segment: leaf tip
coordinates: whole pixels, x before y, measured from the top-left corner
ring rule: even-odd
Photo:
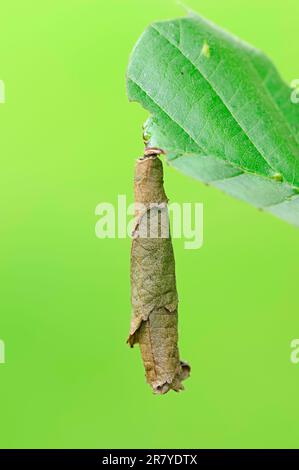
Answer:
[[[180,0],[176,0],[177,5],[179,5],[185,12],[189,14],[194,12],[193,11],[186,3],[185,3]]]

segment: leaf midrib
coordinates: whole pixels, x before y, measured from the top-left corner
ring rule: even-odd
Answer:
[[[265,175],[251,171],[246,170],[231,162],[227,160],[211,154],[205,151],[207,157],[209,156],[212,158],[218,159],[241,172],[236,175],[221,179],[218,179],[211,181],[211,185],[216,182],[226,181],[234,178],[243,174],[251,175],[255,177],[275,182],[277,184],[284,184],[289,186],[295,190],[299,189],[297,188],[286,181],[275,181],[275,179]],[[148,96],[155,104],[168,118],[182,129],[197,146],[198,146],[197,142],[190,135],[186,129],[182,126],[163,109],[159,103],[151,96],[148,93],[142,86],[129,76],[128,75],[128,79],[133,82],[135,86]],[[176,158],[182,158],[190,153],[186,152],[181,153],[177,151],[180,155]],[[288,200],[298,197],[298,194],[294,193],[293,195],[289,196]],[[196,154],[195,152],[191,152],[194,156],[198,156],[199,158],[203,155]],[[281,201],[276,204],[268,206],[273,207],[277,205],[281,204]],[[172,148],[172,152],[175,152],[176,150]]]
[[[169,119],[182,129],[195,144],[200,148],[199,144],[198,144],[185,128],[179,123],[171,116],[169,115],[167,111],[163,109],[159,103],[138,83],[133,79],[130,76],[129,79],[130,80],[150,98],[161,111],[166,114]],[[224,158],[213,155],[211,155],[202,145],[202,149],[206,155],[207,156],[212,156],[210,157],[216,158],[240,170],[241,172],[251,174],[258,176],[262,176],[258,173],[252,172],[250,172],[241,168],[237,165],[228,160],[224,159]],[[188,152],[183,152],[184,156]],[[271,178],[266,177],[270,180]]]
[[[242,130],[247,137],[250,142],[265,162],[270,168],[274,172],[276,172],[276,169],[272,167],[272,166],[260,151],[248,134],[246,129],[242,126],[230,108],[223,100],[223,99],[216,90],[213,85],[204,73],[196,65],[188,56],[186,56],[179,46],[173,42],[167,37],[163,34],[153,25],[149,26],[155,31],[164,39],[175,48],[198,72],[210,86],[228,112],[232,115],[236,123]],[[283,119],[284,118],[281,112],[278,107],[277,107]],[[249,173],[248,170],[242,169],[244,172]],[[180,124],[176,123],[181,127],[183,127]],[[255,74],[257,72],[253,69]],[[269,93],[272,100],[273,102],[273,99]],[[251,68],[253,66],[250,64]],[[161,106],[157,105],[161,108],[162,110]]]

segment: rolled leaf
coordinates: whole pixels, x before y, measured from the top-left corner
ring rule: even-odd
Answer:
[[[163,168],[160,159],[152,152],[137,160],[134,183],[135,193],[136,219],[133,235],[131,255],[131,287],[132,317],[130,333],[128,343],[133,347],[135,343],[139,343],[147,380],[156,394],[163,394],[172,389],[178,391],[183,390],[182,381],[189,376],[190,366],[179,359],[178,340],[178,299],[176,286],[174,254],[169,230],[167,206],[167,199],[163,185]]]

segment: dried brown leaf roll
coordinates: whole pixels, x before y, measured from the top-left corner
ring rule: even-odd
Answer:
[[[131,287],[132,317],[130,333],[128,341],[132,348],[135,343],[139,343],[146,374],[147,381],[155,393],[163,394],[172,389],[178,391],[183,389],[182,381],[189,376],[190,368],[188,364],[180,360],[178,346],[178,299],[176,287],[174,254],[169,229],[167,204],[168,200],[163,188],[163,166],[157,155],[163,152],[158,149],[147,149],[144,156],[136,161],[134,186],[135,198],[135,224],[134,228],[131,255]]]

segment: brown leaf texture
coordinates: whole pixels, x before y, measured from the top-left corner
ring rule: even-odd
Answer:
[[[171,390],[179,391],[183,389],[182,381],[188,377],[190,372],[189,364],[179,360],[178,339],[178,299],[176,286],[174,254],[169,229],[167,204],[168,200],[164,190],[163,181],[163,166],[157,155],[163,152],[158,149],[147,149],[144,157],[137,160],[135,170],[134,186],[135,198],[135,226],[133,232],[131,255],[131,290],[132,316],[130,334],[128,341],[131,347],[139,343],[147,380],[156,394],[164,394]]]

